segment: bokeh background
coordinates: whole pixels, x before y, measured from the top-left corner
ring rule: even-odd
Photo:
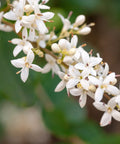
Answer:
[[[92,105],[92,100],[88,99],[87,106],[83,109],[79,108],[78,100],[72,97],[68,98],[65,90],[59,93],[55,93],[54,90],[60,79],[55,75],[53,79],[51,72],[47,74],[42,74],[31,71],[29,78],[25,84],[20,80],[19,75],[15,74],[17,70],[10,64],[10,60],[14,58],[12,53],[14,46],[7,41],[17,36],[15,33],[7,33],[0,31],[0,144],[89,144],[109,144],[120,144],[120,123],[113,120],[112,124],[104,128],[100,128],[99,123],[102,113],[97,111]],[[92,28],[92,32],[87,36],[83,36],[79,37],[79,44],[87,43],[86,50],[94,49],[95,52],[99,52],[101,56],[110,66],[110,70],[120,74],[120,0],[59,0],[61,1],[54,0],[50,0],[49,4],[51,7],[51,11],[55,12],[56,14],[54,18],[55,22],[48,25],[49,29],[52,29],[55,25],[57,34],[62,27],[62,23],[60,19],[57,15],[57,13],[60,13],[67,17],[69,12],[73,10],[73,14],[70,21],[74,22],[75,18],[80,14],[86,14],[86,23],[94,22],[97,24]],[[36,57],[36,62],[40,65],[44,65],[44,61]],[[1,0],[2,7],[4,7],[6,3],[6,0]]]

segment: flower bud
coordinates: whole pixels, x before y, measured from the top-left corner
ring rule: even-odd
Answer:
[[[24,11],[28,13],[28,12],[32,12],[33,11],[33,7],[32,9],[31,5],[27,4],[26,6],[25,4]]]
[[[90,85],[88,89],[93,92],[95,92],[96,88],[94,85]]]
[[[58,45],[61,47],[59,48],[63,50],[64,49],[69,49],[71,46],[69,42],[65,39],[61,39],[61,41],[60,39]]]
[[[85,16],[83,15],[79,15],[76,19],[74,25],[75,26],[77,27],[78,26],[82,25],[85,21]]]
[[[87,26],[82,29],[77,32],[82,35],[86,35],[90,33],[91,32],[91,28]]]
[[[73,62],[72,58],[69,56],[65,56],[63,60],[64,63],[68,64],[72,64]]]
[[[51,48],[53,52],[58,53],[60,52],[60,49],[57,43],[53,43],[55,44],[52,44]]]

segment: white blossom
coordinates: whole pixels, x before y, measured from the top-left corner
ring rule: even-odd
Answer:
[[[48,63],[43,67],[42,73],[48,73],[51,69],[52,71],[52,75],[53,75],[55,74],[53,73],[58,74],[58,71],[60,71],[60,69],[58,65],[56,63],[56,59],[51,56],[52,55],[46,54],[45,53],[45,58]]]
[[[23,39],[23,40],[16,38],[15,38],[11,40],[11,43],[16,44],[18,45],[14,48],[13,53],[13,55],[16,57],[23,49],[23,51],[26,55],[33,47],[31,43],[30,42]]]
[[[15,24],[15,30],[17,34],[21,29],[22,27],[21,22],[22,24],[22,18],[24,14],[24,10],[25,0],[19,0],[19,2],[15,2],[17,3],[12,6],[14,7],[13,10],[11,10],[8,12],[4,14],[4,16],[6,19],[16,21]]]
[[[89,56],[89,55],[86,51],[82,51],[81,55],[83,63],[81,63],[81,62],[76,64],[75,67],[76,69],[81,70],[83,71],[84,75],[88,76],[90,74],[96,76],[96,72],[93,67],[99,64],[102,60],[102,58]]]
[[[70,89],[76,86],[77,84],[80,85],[81,89],[83,89],[88,90],[89,86],[89,81],[84,78],[86,78],[84,74],[83,76],[83,73],[80,73],[79,70],[76,69],[72,66],[70,66],[68,72],[71,77],[67,83],[66,86],[67,89]]]
[[[31,51],[29,51],[26,57],[21,58],[13,60],[11,60],[12,65],[18,68],[22,68],[21,69],[18,73],[22,72],[21,73],[21,75],[20,75],[23,82],[26,82],[27,79],[29,74],[29,69],[33,69],[34,71],[41,72],[42,71],[41,67],[37,66],[39,65],[33,64],[32,63],[34,59],[34,53]]]
[[[100,124],[101,126],[105,126],[111,123],[112,119],[112,116],[115,120],[120,121],[120,112],[118,112],[115,108],[116,104],[115,99],[115,97],[111,98],[108,102],[108,104],[106,104],[102,102],[94,102],[93,104],[98,110],[103,111],[104,111],[104,113],[101,119]]]
[[[95,101],[101,101],[103,97],[104,92],[108,92],[107,93],[115,96],[116,95],[120,94],[120,92],[118,88],[114,86],[113,85],[115,81],[116,83],[115,73],[112,73],[108,75],[103,79],[101,76],[98,80],[96,77],[90,76],[88,77],[91,83],[97,86],[97,88],[95,94]]]

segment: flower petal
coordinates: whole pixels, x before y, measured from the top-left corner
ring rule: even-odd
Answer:
[[[79,79],[71,79],[67,82],[66,87],[69,88],[73,88],[76,84],[77,86],[77,84],[79,81]]]
[[[30,64],[33,62],[35,56],[34,55],[33,51],[31,50],[30,50],[27,55],[26,61]]]
[[[85,65],[81,63],[77,63],[75,66],[76,69],[80,70],[84,70],[85,69]]]
[[[58,71],[58,77],[59,75],[60,79],[64,79],[65,73],[64,73],[60,71]]]
[[[29,68],[25,67],[24,67],[21,72],[21,79],[23,82],[27,82],[26,81],[28,78],[29,72]]]
[[[98,102],[102,100],[104,92],[104,90],[98,87],[95,93],[95,101]]]
[[[11,20],[16,21],[17,19],[16,15],[11,9],[9,12],[5,13],[3,17],[9,20]]]
[[[16,57],[22,50],[22,46],[18,45],[14,48],[13,53],[14,57]]]
[[[40,33],[43,34],[48,33],[48,29],[47,28],[42,20],[36,20],[37,27]]]
[[[71,48],[76,48],[78,41],[78,37],[75,35],[74,35],[71,40]]]
[[[80,96],[82,92],[82,89],[74,88],[72,89],[70,89],[70,93],[74,96]]]
[[[113,110],[112,115],[112,116],[115,120],[120,121],[120,112],[116,111],[118,110]]]
[[[53,73],[58,74],[58,71],[60,71],[60,69],[58,65],[56,64],[54,64],[54,66],[52,68]]]
[[[90,63],[89,62],[89,55],[86,51],[82,51],[82,59],[84,64]]]
[[[103,82],[105,84],[109,84],[111,82],[115,81],[115,73],[110,73],[105,79]]]
[[[55,63],[56,60],[50,55],[49,54],[45,54],[45,59],[50,63],[51,62]]]
[[[69,71],[68,69],[69,73],[69,75],[70,75],[74,77],[80,77],[81,75],[79,71],[80,70],[75,69],[71,64],[69,67]]]
[[[107,105],[102,102],[94,102],[93,104],[96,108],[97,109],[101,111],[106,111],[107,107],[105,106]]]
[[[105,68],[103,72],[103,77],[106,77],[109,72],[109,66],[106,62],[105,64]]]
[[[11,43],[14,44],[18,44],[23,40],[16,38],[15,38],[11,40]]]
[[[42,72],[43,73],[48,73],[51,69],[51,67],[49,63],[48,63],[43,67]]]
[[[102,58],[96,57],[90,57],[90,66],[92,66],[92,67],[99,64],[102,60]]]
[[[21,21],[19,20],[17,20],[15,24],[15,30],[17,34],[21,29],[23,27],[21,25]]]
[[[102,126],[102,127],[107,125],[111,123],[111,118],[112,120],[111,113],[109,113],[105,112],[102,117],[100,122],[100,126]]]
[[[30,67],[32,69],[35,71],[40,72],[42,71],[42,68],[35,64],[31,64]]]
[[[108,101],[108,105],[113,109],[114,109],[116,105],[116,100],[115,102],[116,98],[117,97],[113,97]]]
[[[115,96],[120,94],[120,91],[117,87],[110,85],[109,84],[105,90],[107,93]]]
[[[50,9],[50,7],[45,5],[39,5],[39,8],[42,9]]]
[[[24,58],[20,58],[20,59],[11,60],[12,65],[18,68],[22,68],[24,66],[25,62],[24,60],[26,60]]]
[[[86,105],[87,97],[86,93],[84,91],[83,94],[80,96],[79,101],[80,107],[82,108]]]
[[[55,92],[59,92],[63,90],[65,88],[66,84],[64,80],[62,80],[57,86],[55,89]]]
[[[91,83],[95,85],[98,85],[98,87],[101,83],[101,81],[95,77],[91,76],[88,77],[88,78]]]
[[[52,18],[53,18],[54,14],[53,12],[45,12],[41,14],[44,15],[40,17],[44,20],[48,20]]]
[[[88,90],[89,86],[89,82],[87,80],[83,79],[80,81],[80,82],[82,86],[85,90]]]

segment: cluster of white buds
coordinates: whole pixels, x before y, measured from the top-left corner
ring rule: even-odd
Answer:
[[[21,38],[15,38],[10,41],[8,41],[17,46],[13,49],[13,54],[15,58],[22,50],[25,55],[24,57],[12,60],[11,61],[12,65],[18,68],[22,69],[16,73],[21,73],[21,78],[23,82],[26,82],[29,74],[29,69],[32,69],[38,72],[47,73],[52,70],[52,75],[57,74],[61,80],[55,89],[55,92],[59,92],[66,88],[68,95],[79,96],[79,103],[81,108],[85,107],[87,100],[87,96],[91,97],[94,101],[93,105],[99,110],[105,112],[101,120],[100,125],[103,126],[110,124],[112,116],[116,120],[120,121],[120,91],[115,85],[117,82],[116,76],[114,72],[110,72],[108,64],[103,62],[103,60],[98,53],[96,57],[92,55],[92,49],[88,54],[83,48],[86,44],[81,45],[77,47],[78,39],[77,35],[88,35],[91,31],[91,27],[95,23],[85,24],[85,16],[80,14],[72,25],[69,19],[72,13],[68,14],[68,18],[64,18],[61,14],[58,14],[61,19],[63,23],[63,26],[59,36],[56,36],[54,30],[50,32],[49,31],[44,22],[51,22],[54,15],[54,12],[40,12],[44,9],[49,11],[50,7],[45,5],[49,0],[15,0],[11,5],[12,9],[11,9],[3,15],[3,12],[0,13],[0,29],[3,22],[7,22],[9,29],[4,31],[9,31],[13,29]],[[46,65],[42,68],[37,65],[32,63],[36,55],[43,57],[47,61]],[[103,103],[103,97],[106,97],[108,100],[108,104]],[[14,21],[13,27],[11,29],[11,21]]]

